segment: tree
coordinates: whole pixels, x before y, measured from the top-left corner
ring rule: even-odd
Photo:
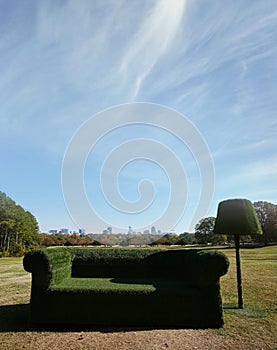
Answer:
[[[15,225],[15,220],[14,220],[7,218],[5,219],[7,220],[1,220],[0,223],[1,244],[1,251],[4,252],[4,251],[9,249],[10,243],[11,233]]]
[[[277,242],[277,205],[264,201],[258,201],[253,204],[257,215],[261,225],[263,231],[263,235],[257,237],[266,245],[271,242]]]
[[[208,217],[201,219],[195,227],[195,237],[198,244],[206,244],[210,243],[213,244],[218,244],[222,242],[226,241],[227,237],[225,236],[219,235],[214,233],[215,217]]]
[[[190,233],[186,232],[185,232],[181,234],[180,233],[179,238],[177,244],[180,245],[194,244],[195,242],[195,234]]]
[[[19,205],[18,205],[10,198],[4,193],[0,191],[0,252],[8,252],[12,255],[22,254],[26,251],[37,245],[38,245],[40,237],[39,238],[38,225],[37,221],[35,218],[30,212],[26,211]]]

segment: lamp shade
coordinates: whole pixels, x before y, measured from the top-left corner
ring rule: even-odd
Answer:
[[[261,226],[253,205],[248,199],[229,199],[219,203],[217,215],[215,223],[214,232],[216,234],[224,234],[245,235],[249,235],[262,234]]]

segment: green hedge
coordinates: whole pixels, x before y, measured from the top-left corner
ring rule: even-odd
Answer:
[[[229,265],[227,258],[224,254],[214,251],[160,249],[152,248],[143,249],[121,248],[61,248],[51,248],[30,252],[24,257],[24,268],[33,274],[31,305],[31,318],[34,323],[49,323],[109,325],[175,326],[201,328],[208,327],[220,327],[223,323],[223,318],[219,282],[220,276],[226,273]]]

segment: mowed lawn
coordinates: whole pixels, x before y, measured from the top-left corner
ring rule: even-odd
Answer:
[[[241,311],[236,308],[237,299],[235,253],[234,249],[221,249],[230,259],[230,268],[228,274],[221,279],[221,286],[224,309],[225,326],[221,329],[215,330],[209,329],[205,330],[171,329],[136,329],[132,328],[112,329],[89,329],[85,328],[49,329],[36,330],[32,328],[28,321],[28,306],[30,295],[31,275],[23,270],[22,263],[22,258],[0,258],[0,350],[7,350],[28,349],[32,350],[49,349],[144,349],[237,349],[277,349],[277,246],[250,249],[241,248],[241,255],[243,286],[243,292],[245,308]],[[164,307],[170,307],[170,302]]]

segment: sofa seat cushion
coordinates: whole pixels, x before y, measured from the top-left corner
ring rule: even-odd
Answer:
[[[114,278],[67,278],[60,283],[51,287],[52,291],[72,292],[76,292],[80,293],[85,292],[89,292],[93,294],[104,293],[108,294],[113,293],[117,294],[126,293],[144,293],[151,293],[155,291],[155,287],[151,284],[131,283],[118,283],[114,282]]]
[[[132,294],[141,295],[151,294],[155,293],[169,295],[178,295],[182,296],[197,293],[197,288],[193,288],[186,285],[183,281],[175,280],[166,280],[162,279],[156,280],[134,279],[104,278],[79,278],[73,277],[62,280],[62,282],[56,285],[52,285],[50,289],[51,291],[69,293],[112,294],[124,294],[128,295]]]

